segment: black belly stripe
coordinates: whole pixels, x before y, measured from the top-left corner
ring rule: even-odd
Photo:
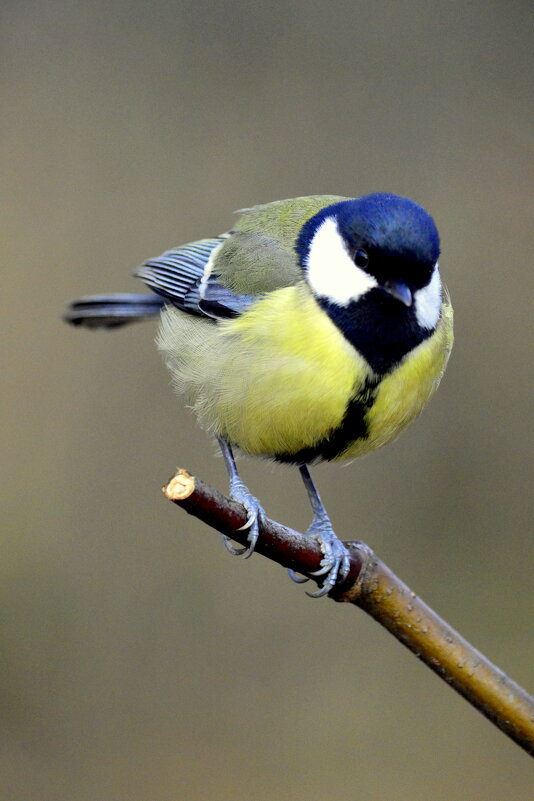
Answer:
[[[366,439],[369,433],[366,418],[367,411],[371,408],[375,400],[378,386],[382,376],[367,378],[363,387],[352,397],[347,406],[341,424],[316,444],[294,453],[284,453],[274,455],[275,460],[283,463],[296,464],[309,464],[320,460],[328,461],[334,459],[346,450],[354,441]]]

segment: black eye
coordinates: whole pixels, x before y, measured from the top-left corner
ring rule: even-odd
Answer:
[[[369,257],[367,252],[362,249],[358,249],[355,254],[354,259],[355,264],[362,269],[366,268],[369,262]]]

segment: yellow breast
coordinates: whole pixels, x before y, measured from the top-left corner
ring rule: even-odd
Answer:
[[[356,385],[364,380],[369,371],[364,361],[349,344],[327,315],[320,310],[304,284],[281,289],[268,295],[241,317],[223,324],[221,338],[230,355],[214,411],[225,435],[249,453],[270,455],[295,452],[313,445],[341,423],[347,403]]]
[[[179,392],[184,392],[205,427],[251,454],[270,455],[293,453],[313,446],[342,423],[349,400],[373,373],[368,364],[347,341],[325,312],[321,310],[304,283],[271,292],[239,317],[217,325],[169,307],[164,311],[158,341]],[[437,387],[445,366],[452,339],[452,313],[444,315],[435,334],[410,354],[401,366],[380,382],[374,403],[367,414],[369,437],[354,443],[340,458],[352,458],[380,446],[393,437],[419,413]]]

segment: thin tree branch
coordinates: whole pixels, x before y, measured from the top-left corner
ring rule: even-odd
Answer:
[[[528,752],[534,756],[534,698],[503,673],[444,621],[406,586],[363,542],[347,542],[350,553],[350,570],[346,579],[328,594],[335,601],[353,603],[368,613],[508,736]],[[247,531],[237,530],[246,522],[247,514],[243,506],[180,469],[163,489],[166,497],[213,528],[243,545],[247,545]],[[309,575],[319,568],[322,557],[321,549],[314,540],[270,520],[260,526],[260,535],[255,551],[320,583],[321,578]]]

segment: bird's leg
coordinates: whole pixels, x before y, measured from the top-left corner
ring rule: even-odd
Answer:
[[[259,533],[259,520],[265,517],[264,511],[258,500],[250,492],[239,476],[231,446],[224,438],[217,437],[218,441],[225,463],[230,483],[230,496],[243,505],[247,511],[248,515],[247,521],[239,530],[249,529],[247,546],[238,548],[233,545],[231,537],[225,535],[221,535],[225,548],[233,555],[240,555],[245,559],[250,557],[254,551]]]
[[[349,555],[347,550],[335,533],[328,515],[306,465],[301,465],[299,469],[311,503],[313,514],[313,520],[306,534],[315,538],[319,543],[324,556],[320,569],[312,575],[325,575],[323,586],[317,591],[313,593],[306,593],[311,597],[320,597],[327,594],[336,583],[339,576],[343,578],[347,575],[349,568]],[[289,570],[290,577],[300,584],[309,579],[297,576],[294,571]]]

